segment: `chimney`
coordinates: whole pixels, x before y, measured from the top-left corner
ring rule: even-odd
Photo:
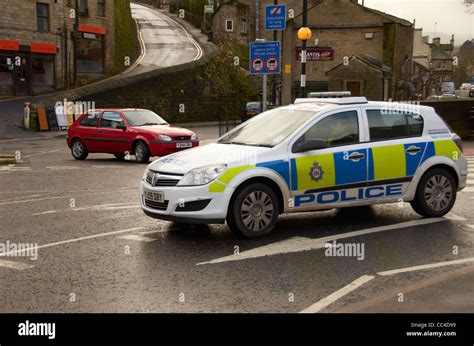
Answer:
[[[450,41],[450,44],[454,47],[455,40],[454,39],[454,34],[452,34],[452,37]]]
[[[440,37],[434,37],[432,43],[435,45],[440,45]]]

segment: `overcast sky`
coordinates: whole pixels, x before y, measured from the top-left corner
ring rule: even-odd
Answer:
[[[430,34],[430,41],[435,31],[435,22],[437,22],[436,29],[436,33],[440,34],[443,43],[445,43],[446,38],[444,34],[451,36],[451,34],[455,34],[455,45],[459,46],[466,40],[474,38],[474,8],[472,13],[468,13],[465,7],[461,4],[461,0],[365,0],[365,5],[372,8],[409,20],[411,22],[416,18],[416,28],[423,27],[423,34]]]

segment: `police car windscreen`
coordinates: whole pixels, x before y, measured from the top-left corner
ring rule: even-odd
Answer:
[[[230,144],[251,145],[272,147],[280,143],[314,115],[315,111],[308,111],[291,108],[278,108],[261,114],[232,131],[222,137],[219,142],[223,144]]]

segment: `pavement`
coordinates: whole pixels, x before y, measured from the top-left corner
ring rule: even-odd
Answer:
[[[44,137],[35,139],[0,141],[0,155],[20,152],[23,163],[0,168],[0,244],[36,244],[37,253],[13,253],[0,259],[1,304],[0,312],[304,312],[451,312],[474,312],[474,303],[472,299],[474,247],[473,185],[459,193],[455,207],[447,217],[438,219],[423,219],[413,212],[408,204],[392,204],[281,216],[275,232],[263,239],[249,240],[235,238],[225,225],[189,226],[147,218],[140,209],[138,203],[138,188],[145,166],[132,161],[118,161],[109,155],[94,154],[84,161],[73,160],[63,138]],[[320,244],[333,242],[363,246],[363,256],[340,256],[328,253]],[[474,157],[469,157],[470,163],[474,167]]]

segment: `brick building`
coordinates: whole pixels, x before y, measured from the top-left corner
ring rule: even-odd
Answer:
[[[97,78],[112,71],[113,67],[114,37],[114,0],[77,0],[79,14],[77,32],[75,33],[75,26],[76,0],[2,0],[2,9],[0,13],[0,95],[21,95],[34,94],[63,88],[74,82],[76,70],[78,77]]]
[[[359,56],[366,55],[382,63],[391,69],[391,77],[387,92],[383,97],[397,99],[399,85],[404,81],[410,81],[413,46],[413,26],[410,22],[376,10],[358,4],[356,0],[323,0],[308,9],[308,25],[314,34],[308,44],[310,54],[307,64],[307,91],[324,91],[329,90],[329,85],[327,72],[342,62],[345,57]],[[300,52],[301,43],[297,38],[297,32],[302,24],[302,16],[299,12],[294,19],[288,21],[282,40],[282,66],[289,65],[283,69],[282,95],[283,104],[289,103],[300,93],[300,77],[301,73]],[[345,72],[347,82],[341,85],[345,91],[348,85],[355,86],[350,81],[357,81],[358,66],[355,70],[352,77],[351,60]],[[357,94],[364,94],[363,83],[358,83],[360,87]],[[360,58],[353,61],[360,63]]]

